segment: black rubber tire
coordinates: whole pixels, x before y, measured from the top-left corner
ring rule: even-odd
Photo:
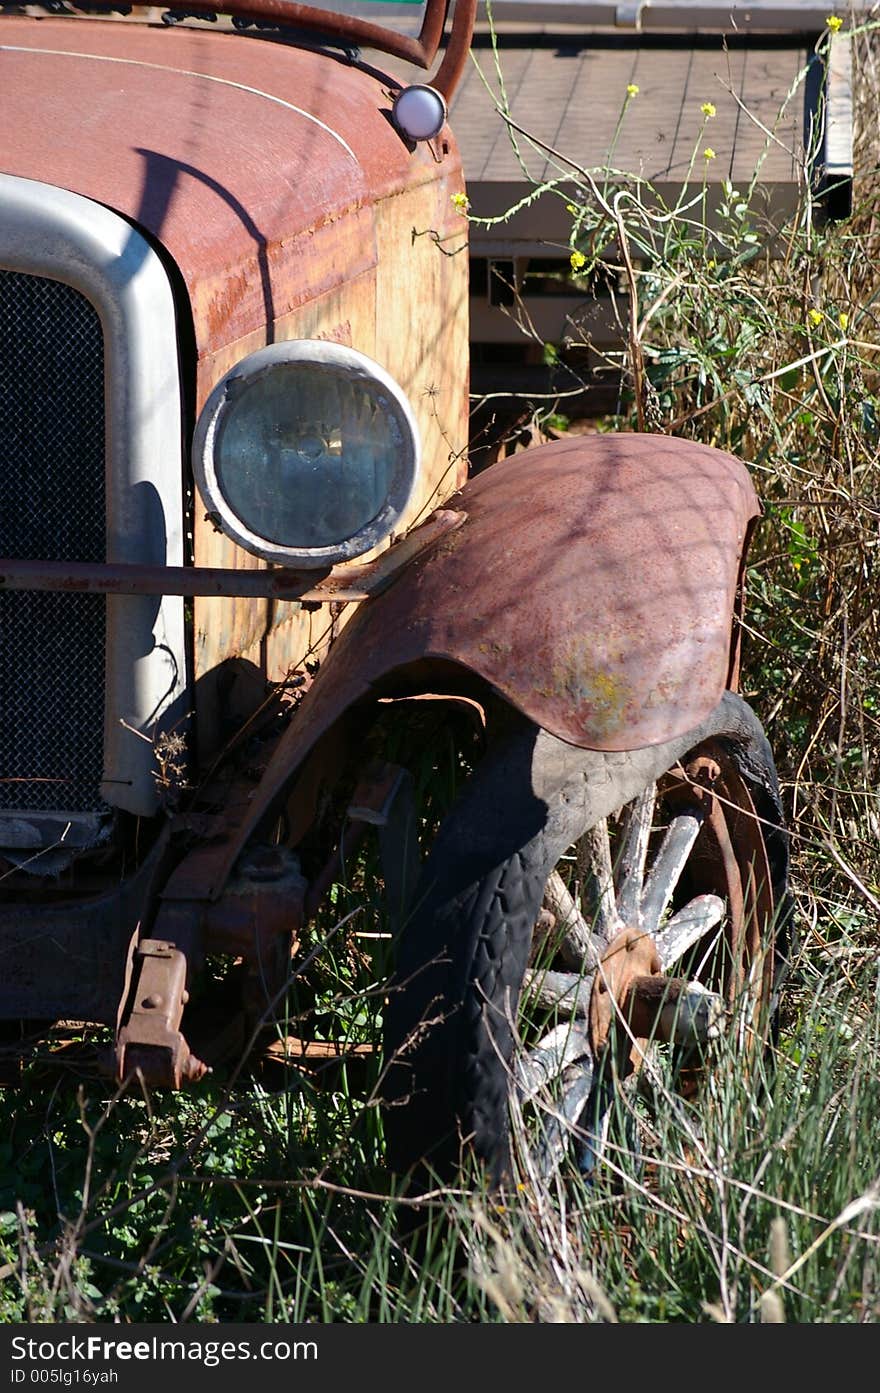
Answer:
[[[508,1090],[519,996],[546,881],[561,854],[584,832],[638,794],[698,744],[711,737],[721,741],[748,785],[764,830],[778,913],[776,957],[782,952],[789,908],[787,895],[788,849],[772,753],[757,718],[742,698],[729,692],[699,728],[663,745],[617,755],[578,750],[524,720],[496,747],[489,751],[441,827],[420,878],[410,914],[398,940],[395,971],[386,1012],[384,1098],[388,1165],[395,1172],[428,1184],[453,1177],[467,1148],[483,1163],[491,1184],[503,1183],[510,1166]]]

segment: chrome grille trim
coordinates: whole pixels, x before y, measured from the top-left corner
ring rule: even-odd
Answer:
[[[101,323],[105,353],[106,560],[182,565],[184,513],[181,406],[175,310],[170,281],[159,257],[143,236],[117,215],[86,198],[30,180],[0,174],[0,268],[63,283],[90,301]],[[106,661],[104,681],[103,763],[99,795],[109,804],[145,816],[158,807],[151,735],[182,717],[188,708],[183,600],[179,597],[114,596],[102,601],[106,616]],[[0,722],[6,691],[0,686]],[[60,796],[52,811],[66,810]]]

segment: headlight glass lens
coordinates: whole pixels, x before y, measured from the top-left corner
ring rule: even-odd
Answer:
[[[240,386],[230,397],[215,439],[215,465],[218,483],[233,512],[257,535],[290,548],[328,547],[356,533],[378,515],[390,490],[394,465],[402,449],[401,433],[394,416],[382,409],[376,393],[359,382],[324,369],[299,365],[295,370],[273,369]]]
[[[329,565],[364,554],[388,538],[398,525],[414,493],[420,467],[418,431],[409,402],[401,388],[381,366],[358,351],[332,342],[297,340],[274,344],[243,359],[218,382],[200,415],[193,439],[193,465],[199,489],[210,510],[208,516],[242,547],[272,562],[308,568]]]

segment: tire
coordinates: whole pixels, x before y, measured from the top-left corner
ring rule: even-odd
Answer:
[[[695,896],[727,890],[725,914],[740,893],[734,881],[750,889],[737,936],[725,953],[711,953],[703,974],[731,1000],[745,980],[752,1031],[767,1032],[788,914],[788,851],[772,754],[756,716],[740,697],[727,692],[709,718],[693,731],[664,745],[625,753],[605,753],[575,749],[522,719],[485,757],[441,827],[418,882],[410,912],[399,937],[386,1015],[383,1091],[388,1162],[392,1171],[420,1182],[451,1179],[469,1152],[483,1165],[493,1186],[504,1182],[511,1169],[510,1083],[517,1049],[519,1002],[546,884],[562,853],[626,805],[654,807],[646,791],[678,764],[708,752],[720,774],[710,802],[722,811],[724,826],[718,831],[718,812],[699,832],[676,888],[672,909]],[[737,864],[719,851],[726,837]]]

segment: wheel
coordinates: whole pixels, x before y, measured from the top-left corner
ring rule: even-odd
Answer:
[[[484,759],[438,832],[399,939],[386,1016],[384,1099],[388,1162],[393,1171],[432,1180],[450,1178],[470,1150],[499,1185],[511,1172],[511,1097],[539,1103],[542,1087],[555,1088],[535,1160],[545,1171],[558,1164],[571,1130],[588,1103],[596,1075],[594,1046],[616,1009],[590,993],[596,971],[615,995],[613,953],[596,963],[628,930],[644,970],[655,948],[664,972],[683,959],[713,995],[694,986],[670,1016],[667,986],[664,1010],[655,1007],[652,1036],[662,1015],[667,1021],[666,1038],[677,1038],[682,1010],[695,1030],[711,1037],[724,1023],[749,1052],[769,1029],[787,895],[787,846],[772,755],[758,720],[742,699],[728,692],[706,722],[687,735],[651,749],[611,754],[573,749],[523,719]],[[572,847],[588,907],[579,912],[555,866]],[[541,1038],[536,1022],[550,1007],[566,1020]],[[555,921],[550,945],[532,972],[551,921]],[[628,1039],[623,1053],[639,1054]]]

